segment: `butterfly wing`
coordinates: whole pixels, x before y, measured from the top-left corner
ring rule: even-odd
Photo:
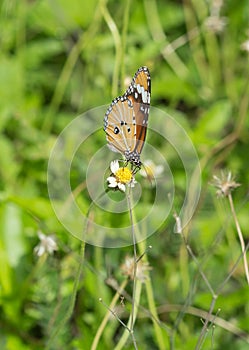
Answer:
[[[109,148],[115,152],[119,152],[125,156],[127,161],[134,163],[135,165],[140,166],[140,155],[145,141],[149,112],[150,100],[151,84],[149,71],[147,67],[140,67],[136,73],[130,85],[124,95],[113,100],[105,115],[104,122],[104,129],[105,130]]]
[[[136,145],[132,152],[138,152],[136,153],[141,154],[144,144],[146,136],[150,105],[151,87],[151,82],[150,75],[149,71],[147,67],[140,67],[133,79],[130,85],[125,94],[126,97],[130,100],[133,105],[135,115],[136,129]]]
[[[124,96],[120,96],[112,101],[112,102],[106,113],[104,120],[104,130],[105,130],[109,148],[115,152],[119,152],[125,156],[125,152],[130,151],[134,149],[136,144],[136,140],[135,136],[136,130],[134,110],[129,100]]]

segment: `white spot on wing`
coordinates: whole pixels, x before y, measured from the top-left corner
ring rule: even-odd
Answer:
[[[142,90],[142,101],[145,103],[147,103],[147,91],[144,90],[144,87]]]

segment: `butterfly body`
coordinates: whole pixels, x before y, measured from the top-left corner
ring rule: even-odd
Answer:
[[[147,67],[140,67],[134,76],[130,85],[124,94],[114,99],[106,112],[104,119],[104,132],[105,130],[109,148],[113,151],[121,153],[125,157],[126,161],[137,167],[141,166],[140,154],[143,148],[146,136],[150,104],[151,86],[150,74]]]

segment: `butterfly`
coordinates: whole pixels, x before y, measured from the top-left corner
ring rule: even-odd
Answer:
[[[151,80],[148,68],[144,66],[139,68],[135,74],[125,94],[114,99],[107,110],[104,119],[104,129],[108,143],[108,146],[112,151],[121,153],[125,157],[126,161],[131,163],[136,168],[140,168],[142,163],[141,162],[140,157],[145,141],[150,107],[151,87]]]

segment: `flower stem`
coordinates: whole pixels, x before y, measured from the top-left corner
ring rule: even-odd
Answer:
[[[133,304],[132,302],[133,307],[132,312],[130,316],[128,321],[127,326],[118,343],[114,349],[115,350],[119,350],[123,349],[127,341],[129,336],[131,336],[134,348],[134,349],[138,350],[137,344],[136,341],[134,334],[134,322],[136,318],[138,310],[138,307],[142,289],[142,284],[138,279],[136,286],[135,292],[135,294],[133,289],[133,293],[132,298]]]
[[[239,223],[235,210],[231,193],[229,193],[228,197],[231,210],[234,220],[239,238],[243,255],[244,266],[247,282],[249,285],[249,275],[248,266],[247,262],[245,245],[242,232],[240,227]]]
[[[109,309],[111,309],[112,310],[115,306],[119,298],[126,286],[128,281],[127,279],[123,281],[123,282],[114,296],[111,302],[107,312],[100,325],[97,331],[92,344],[91,346],[91,350],[96,350],[99,343],[100,338],[105,328],[110,317],[110,313]]]
[[[134,258],[134,265],[133,284],[132,303],[131,322],[130,328],[133,333],[135,318],[135,303],[136,289],[137,281],[136,277],[137,271],[137,260],[136,241],[136,237],[134,227],[134,223],[132,209],[132,200],[131,195],[132,191],[131,188],[130,188],[127,195],[127,199],[129,212],[130,218],[131,227],[132,235],[133,250]]]

